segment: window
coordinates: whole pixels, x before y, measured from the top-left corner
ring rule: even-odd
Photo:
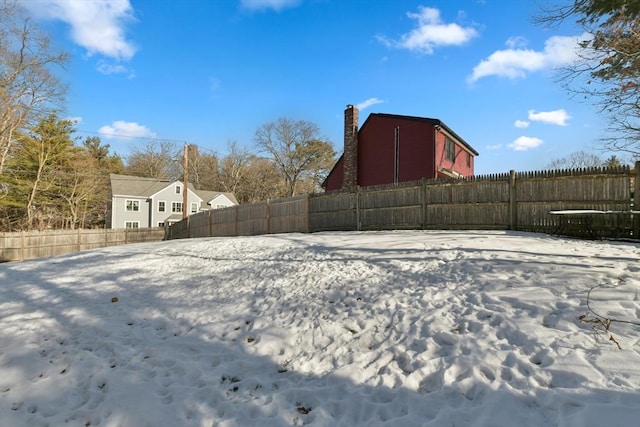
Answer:
[[[466,159],[467,163],[466,161],[468,167],[471,167],[471,155],[470,153],[466,153]]]
[[[183,203],[181,202],[172,202],[172,212],[175,213],[181,213],[183,210]]]
[[[126,211],[129,212],[138,212],[139,210],[139,201],[137,200],[126,200]]]
[[[138,229],[139,227],[139,222],[137,221],[126,221],[125,224],[125,228],[130,229]]]
[[[159,201],[158,204],[158,211],[161,212],[165,212],[166,206],[166,202],[164,201]]]
[[[220,209],[228,207],[227,205],[217,204],[215,208],[216,209]]]
[[[445,143],[445,155],[446,159],[454,163],[455,163],[455,145],[454,141],[450,138],[446,136]]]
[[[180,194],[181,192],[181,188],[178,184],[175,188],[175,190],[176,194]]]
[[[158,227],[165,227],[165,223],[163,222],[158,222]]]
[[[196,213],[198,209],[198,204],[196,203],[191,203],[191,213]]]

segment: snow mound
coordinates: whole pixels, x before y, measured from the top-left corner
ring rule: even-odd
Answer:
[[[633,426],[640,418],[640,326],[614,322],[609,331],[623,348],[619,351],[607,333],[594,334],[593,325],[577,319],[587,312],[587,292],[596,285],[590,296],[591,308],[606,317],[635,321],[640,318],[640,244],[588,242],[525,233],[402,231],[394,232],[328,233],[197,239],[125,246],[0,266],[0,426],[28,426],[296,426]]]

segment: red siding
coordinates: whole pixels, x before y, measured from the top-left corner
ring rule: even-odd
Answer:
[[[430,124],[413,120],[405,120],[397,118],[378,117],[372,116],[363,126],[359,134],[359,164],[358,185],[366,186],[394,183],[394,170],[395,128],[399,127],[399,166],[398,181],[403,182],[435,177],[433,157],[433,128]]]
[[[325,191],[333,191],[342,189],[343,183],[343,167],[344,161],[342,156],[339,159],[330,173],[327,177],[325,183]]]
[[[440,171],[440,168],[446,168],[454,171],[463,176],[470,176],[474,175],[474,156],[470,154],[470,165],[467,165],[467,151],[460,145],[456,143],[455,150],[455,157],[454,162],[452,162],[446,158],[445,147],[446,134],[442,131],[438,131],[436,134],[436,171]],[[435,177],[442,176],[448,176],[440,173]]]
[[[436,130],[435,126],[427,121],[408,118],[371,115],[360,129],[358,136],[358,183],[361,187],[394,183],[395,128],[399,128],[399,161],[398,182],[416,181],[424,178],[429,179],[448,176],[442,173],[441,168],[452,170],[463,176],[472,176],[474,172],[474,155],[470,155],[470,165],[467,164],[467,152],[461,144],[455,143],[455,162],[447,161],[445,151],[446,130],[440,129]],[[340,158],[326,180],[325,185],[326,192],[342,189],[343,183],[343,158]]]

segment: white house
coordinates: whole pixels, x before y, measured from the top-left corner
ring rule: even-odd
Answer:
[[[139,228],[160,227],[180,221],[183,217],[184,187],[182,181],[173,181],[124,175],[110,174],[111,194],[106,218],[107,228]],[[187,214],[190,215],[203,210],[223,208],[239,204],[232,193],[198,190],[193,189],[191,184],[187,190]]]

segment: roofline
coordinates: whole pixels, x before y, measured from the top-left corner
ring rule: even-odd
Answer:
[[[366,125],[369,120],[373,116],[404,120],[417,121],[427,123],[433,126],[440,126],[451,135],[460,142],[472,153],[476,156],[479,156],[479,154],[474,148],[455,132],[445,124],[445,123],[438,119],[423,117],[402,115],[383,113],[371,113],[367,118],[361,127],[358,132],[360,132]]]
[[[154,197],[159,193],[163,191],[172,185],[177,184],[175,183],[180,183],[184,189],[184,185],[182,181],[178,180],[173,180],[175,181],[170,181],[166,186],[152,194],[147,197],[152,198]],[[203,200],[196,192],[189,187],[187,187],[187,191],[189,192],[189,191],[193,194],[202,202]]]
[[[344,154],[343,152],[336,160],[333,167],[332,168],[328,173],[324,180],[323,181],[320,185],[321,188],[325,189],[326,187],[327,181],[329,177],[333,172],[337,166],[340,160],[342,160],[344,156]]]
[[[145,199],[145,200],[149,199],[149,196],[140,196],[134,195],[116,194],[112,194],[111,198],[126,198]]]

